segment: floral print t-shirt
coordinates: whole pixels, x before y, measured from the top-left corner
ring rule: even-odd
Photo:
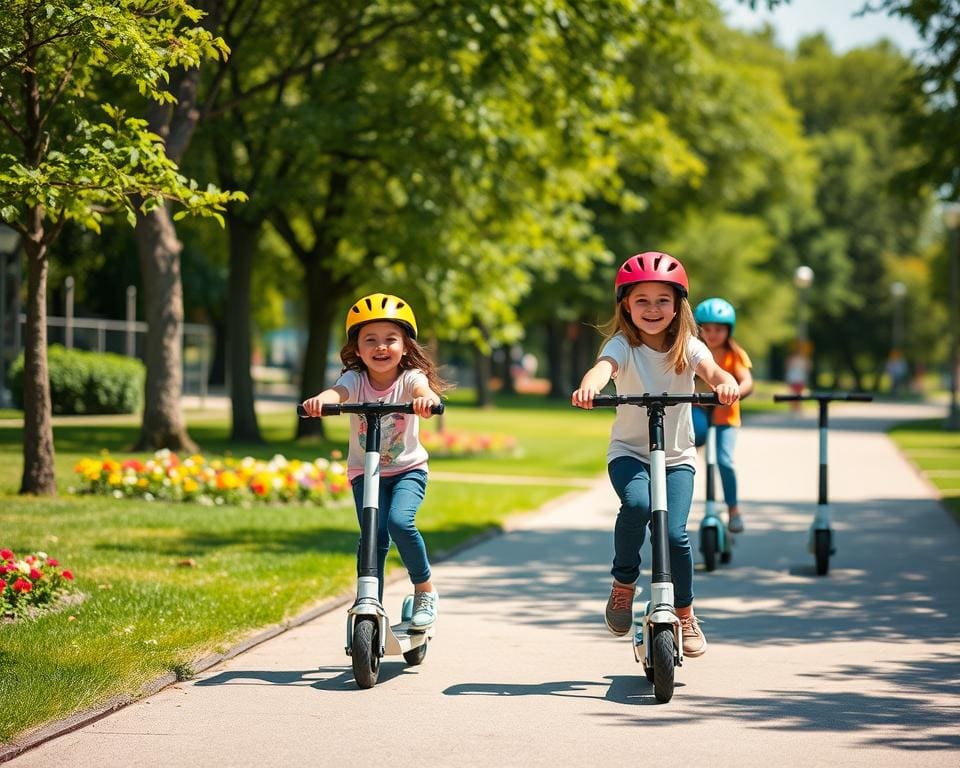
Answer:
[[[414,469],[427,470],[428,453],[419,440],[419,417],[415,414],[397,414],[386,414],[381,419],[380,471],[382,476],[392,476]],[[428,386],[427,377],[418,369],[409,369],[403,371],[391,387],[385,390],[378,390],[373,387],[366,373],[350,370],[343,373],[334,385],[345,388],[348,394],[345,403],[376,402],[389,404],[410,402],[414,397],[414,391],[417,387]],[[347,469],[348,478],[352,481],[363,474],[366,435],[366,421],[362,416],[350,414],[351,423]]]

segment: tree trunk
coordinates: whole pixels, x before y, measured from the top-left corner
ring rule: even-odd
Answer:
[[[214,334],[213,357],[207,382],[210,387],[221,387],[226,384],[227,330],[225,320],[217,316],[212,318],[211,322]]]
[[[547,363],[549,371],[550,388],[549,393],[549,398],[566,398],[569,394],[567,390],[564,373],[565,341],[566,323],[555,319],[547,322],[546,340],[547,344]]]
[[[165,206],[137,218],[136,233],[144,291],[144,308],[148,329],[145,342],[146,375],[144,412],[140,436],[133,450],[145,451],[166,448],[176,451],[196,452],[198,448],[187,433],[181,411],[182,379],[182,337],[184,312],[179,257],[182,247],[177,237],[169,211]]]
[[[332,286],[331,276],[322,266],[324,260],[316,256],[305,265],[308,300],[308,336],[303,366],[300,393],[302,401],[319,393],[334,383],[326,380],[326,365],[329,352],[331,332],[333,327],[339,296]],[[325,437],[322,419],[299,419],[296,437],[315,436]]]
[[[30,213],[30,234],[25,238],[24,247],[28,264],[28,295],[24,358],[24,392],[23,471],[20,494],[55,495],[57,490],[54,468],[55,457],[51,413],[51,403],[47,351],[46,291],[48,266],[47,247],[43,240],[42,210],[35,206]]]
[[[261,443],[263,439],[256,419],[254,386],[251,371],[251,315],[251,277],[257,242],[258,226],[228,212],[227,219],[230,253],[230,267],[228,289],[227,322],[227,337],[229,374],[229,385],[232,408],[231,441]]]
[[[474,347],[474,364],[476,397],[475,404],[479,407],[488,407],[492,405],[492,399],[490,385],[490,380],[492,371],[491,356],[482,352],[479,348]]]

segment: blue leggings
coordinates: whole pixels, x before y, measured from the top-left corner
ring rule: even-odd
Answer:
[[[413,584],[419,584],[430,580],[431,572],[424,540],[415,524],[415,515],[425,496],[427,473],[422,470],[412,470],[397,475],[380,477],[377,553],[378,557],[378,574],[382,589],[385,563],[392,539],[396,543],[398,551]],[[359,476],[351,482],[359,521],[363,506],[363,477]]]
[[[611,482],[621,501],[614,532],[614,559],[611,573],[616,580],[625,584],[635,583],[639,576],[641,550],[651,518],[651,500],[649,466],[634,457],[620,457],[609,463],[608,472]],[[691,605],[694,597],[692,587],[694,566],[692,550],[686,528],[693,497],[694,469],[690,464],[667,468],[668,530],[671,568],[675,594],[675,606],[680,609]]]
[[[716,427],[717,463],[725,502],[728,507],[738,507],[738,493],[737,478],[734,462],[734,453],[738,428],[730,425],[721,425]],[[701,446],[705,444],[708,425],[707,417],[702,408],[693,407],[692,411],[696,445]]]

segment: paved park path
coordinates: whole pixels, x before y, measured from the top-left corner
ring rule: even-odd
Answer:
[[[397,657],[386,658],[375,689],[357,690],[344,652],[344,611],[340,608],[185,682],[11,760],[12,768],[143,766],[344,766],[391,764],[427,766],[786,766],[960,766],[960,529],[882,431],[893,420],[942,414],[915,406],[853,404],[831,407],[830,484],[838,549],[828,577],[816,577],[805,543],[817,487],[817,436],[813,411],[756,415],[742,431],[738,449],[746,533],[738,537],[732,563],[713,573],[696,573],[696,606],[711,645],[707,654],[678,668],[674,701],[658,705],[627,640],[610,637],[602,622],[616,500],[605,479],[574,497],[514,522],[509,531],[436,566],[435,575],[442,597],[438,634],[422,666],[410,669]],[[387,609],[396,615],[406,587],[398,582],[387,590]],[[690,527],[694,538],[702,511],[701,473]]]

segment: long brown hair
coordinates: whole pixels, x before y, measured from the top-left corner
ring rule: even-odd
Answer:
[[[676,315],[666,330],[667,352],[666,369],[672,368],[678,375],[687,369],[687,340],[697,336],[697,327],[689,302],[676,287],[666,282],[674,291],[677,309]],[[639,330],[630,317],[627,301],[632,289],[626,291],[622,299],[617,302],[614,315],[600,328],[605,343],[618,333],[622,333],[633,348],[644,344]]]
[[[401,370],[418,369],[424,373],[432,390],[438,394],[442,394],[453,386],[440,376],[438,368],[424,347],[410,337],[405,327],[398,323],[393,323],[403,331],[404,345],[404,353],[401,358],[399,366]],[[341,349],[340,356],[343,366],[343,372],[351,370],[365,373],[367,369],[359,354],[358,349],[359,326],[355,326],[348,335],[347,341]]]

